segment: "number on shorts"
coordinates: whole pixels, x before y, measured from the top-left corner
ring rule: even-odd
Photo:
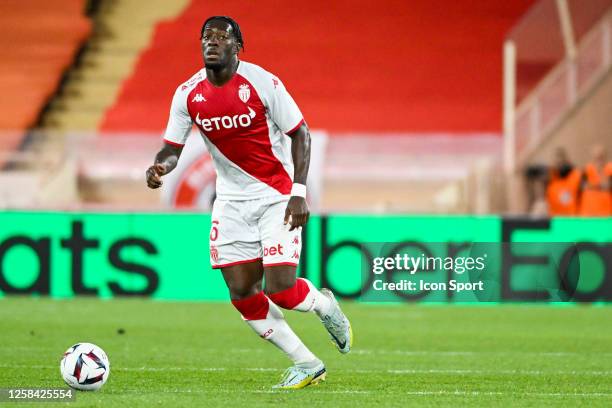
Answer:
[[[215,241],[218,237],[218,230],[217,226],[219,223],[219,221],[212,221],[212,225],[210,235],[210,241]]]

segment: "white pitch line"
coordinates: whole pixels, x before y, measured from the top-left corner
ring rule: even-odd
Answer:
[[[317,389],[316,393],[319,394],[373,394],[373,391],[359,390],[325,390]],[[246,391],[249,392],[261,394],[272,394],[287,393],[287,391],[276,390],[255,390],[251,391]]]
[[[266,372],[270,371],[279,372],[283,370],[272,368],[246,368],[238,367],[234,368],[220,367],[113,367],[111,364],[111,371],[133,371],[152,372],[175,371],[184,371],[207,372],[213,372],[232,371],[236,370],[243,371],[251,371]],[[43,365],[23,365],[17,364],[13,365],[9,364],[0,364],[0,368],[28,369],[57,369],[57,366]]]
[[[596,355],[598,358],[603,356],[608,357],[612,356],[612,353],[606,352],[599,353],[595,352],[590,353],[574,352],[541,352],[519,351],[422,351],[394,350],[359,349],[351,351],[351,354],[358,355],[396,355],[417,356],[421,355],[428,356],[471,356],[494,355],[528,355],[550,357],[563,357],[576,356],[583,357],[586,355]]]
[[[214,390],[201,390],[183,389],[165,390],[153,391],[149,393],[156,394],[154,393],[161,394],[171,393],[180,394],[204,394],[227,393],[235,394],[238,393],[261,394],[285,394],[289,395],[290,391],[282,390],[256,390],[242,389],[238,390],[230,389],[215,388]],[[374,391],[364,390],[327,390],[317,387],[316,393],[331,394],[374,394]],[[142,389],[118,389],[114,392],[142,392]],[[310,388],[312,391],[313,387]]]
[[[59,360],[57,366],[43,365],[37,365],[15,364],[0,364],[0,368],[17,369],[55,369],[59,368]]]
[[[602,397],[607,398],[612,397],[612,393],[601,393],[597,392],[593,393],[542,393],[520,392],[512,392],[508,393],[502,392],[492,392],[470,391],[463,391],[457,390],[453,391],[442,390],[438,391],[406,391],[401,394],[409,395],[428,396],[435,395],[480,396],[529,396],[552,397]]]
[[[358,355],[406,355],[410,356],[417,355],[429,355],[452,356],[473,356],[478,352],[466,351],[417,351],[395,350],[375,350],[359,349],[351,351],[351,354]]]
[[[565,393],[561,392],[551,393],[513,392],[477,391],[451,390],[440,390],[436,391],[403,391],[395,393],[396,396],[402,395],[417,396],[472,396],[476,397],[485,396],[529,396],[553,398],[579,397],[582,398],[612,398],[612,393],[603,393],[599,392],[587,393]],[[165,394],[169,393],[180,394],[208,394],[229,393],[234,394],[238,393],[257,394],[287,394],[290,392],[283,390],[256,390],[242,389],[238,390],[222,389],[207,390],[177,389],[172,390],[164,390],[149,392],[152,394]],[[379,390],[327,390],[321,387],[309,388],[307,392],[311,392],[317,394],[345,394],[349,395],[380,394]],[[142,389],[120,389],[116,392],[136,392],[141,393]]]
[[[390,374],[463,374],[472,374],[481,375],[485,374],[494,375],[530,375],[534,376],[557,375],[581,375],[604,376],[612,376],[612,371],[579,371],[575,370],[565,371],[561,370],[555,371],[527,370],[485,370],[463,369],[390,369],[385,371]],[[374,372],[374,370],[363,370],[367,372]],[[362,372],[359,370],[355,370],[355,372]]]
[[[121,367],[117,368],[114,368],[114,370],[121,371],[150,371],[154,372],[161,371],[183,371],[210,372],[233,371],[237,370],[242,371],[276,372],[280,372],[281,370],[273,368],[246,368],[238,367],[234,368],[220,367]],[[112,366],[110,370],[113,370]]]
[[[409,375],[412,374],[442,374],[475,375],[527,375],[536,376],[567,375],[612,376],[612,370],[605,371],[587,370],[582,371],[578,370],[570,370],[566,371],[560,370],[554,371],[532,370],[489,370],[467,369],[382,369],[378,370],[372,369],[340,369],[334,370],[338,373],[373,374]],[[115,367],[111,366],[111,371],[144,372],[162,372],[166,371],[171,372],[217,372],[240,371],[267,372],[279,372],[283,370],[267,367],[143,367]],[[28,369],[56,369],[56,366],[44,365],[40,365],[0,364],[0,368]]]

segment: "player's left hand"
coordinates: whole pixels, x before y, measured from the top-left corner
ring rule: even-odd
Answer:
[[[284,222],[286,226],[289,222],[291,226],[289,231],[291,231],[299,227],[303,227],[307,223],[309,216],[309,212],[308,205],[305,198],[297,196],[292,196],[289,200],[285,213]]]

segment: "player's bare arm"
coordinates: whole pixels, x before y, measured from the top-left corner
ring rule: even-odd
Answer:
[[[163,183],[161,177],[169,173],[175,168],[183,148],[182,146],[174,146],[166,143],[163,148],[158,152],[155,158],[154,164],[146,170],[146,176],[147,186],[152,189],[158,189]]]
[[[294,165],[294,184],[298,184],[306,186],[308,170],[309,169],[311,148],[311,137],[307,126],[304,122],[295,132],[290,135],[292,139],[292,157]],[[309,216],[309,209],[305,197],[301,197],[293,194],[288,203],[285,213],[285,224],[291,223],[290,231],[307,224]]]

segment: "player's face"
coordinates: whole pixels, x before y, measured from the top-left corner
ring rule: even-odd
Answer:
[[[228,65],[238,50],[238,46],[236,42],[230,25],[223,21],[216,21],[214,20],[209,23],[206,26],[201,39],[201,44],[204,61],[207,68],[214,69],[220,69]]]

